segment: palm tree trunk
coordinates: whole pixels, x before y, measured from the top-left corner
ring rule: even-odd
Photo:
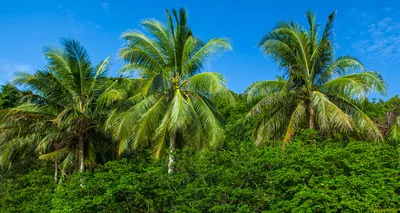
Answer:
[[[84,136],[82,133],[79,137],[79,160],[78,158],[79,164],[79,170],[80,172],[84,172]]]
[[[55,183],[57,183],[58,177],[58,161],[56,157],[54,160],[54,179]]]
[[[121,155],[118,149],[117,148],[116,155],[116,160],[120,160]]]
[[[308,126],[312,129],[315,129],[315,113],[314,109],[310,108],[310,116],[309,125],[311,126]]]
[[[168,167],[168,174],[171,174],[173,171],[173,165],[175,161],[173,154],[173,153],[175,149],[175,137],[176,137],[175,133],[172,133],[170,136],[170,146],[169,150],[170,148]]]

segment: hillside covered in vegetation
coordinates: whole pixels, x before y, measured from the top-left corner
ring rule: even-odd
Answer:
[[[120,36],[127,42],[119,51],[119,57],[126,63],[120,68],[121,77],[111,77],[107,75],[110,64],[110,56],[95,64],[84,47],[74,39],[61,39],[59,47],[47,46],[44,53],[48,66],[33,73],[20,73],[12,82],[2,86],[0,96],[0,212],[398,212],[400,208],[400,98],[396,96],[384,99],[369,99],[370,94],[385,96],[387,88],[384,77],[375,71],[370,71],[353,56],[335,56],[334,31],[335,12],[329,15],[326,23],[319,25],[312,10],[306,13],[308,25],[304,27],[294,22],[281,21],[260,40],[259,46],[262,52],[279,65],[281,75],[276,78],[255,82],[242,94],[236,94],[228,89],[223,75],[217,72],[203,72],[204,64],[232,48],[228,39],[218,38],[203,41],[190,29],[186,9],[166,11],[166,20],[145,19],[140,23],[145,31],[129,30]]]

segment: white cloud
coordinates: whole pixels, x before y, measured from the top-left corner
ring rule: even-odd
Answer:
[[[376,21],[371,21],[376,19],[375,17],[371,17],[371,18],[367,24],[365,24],[366,30],[359,33],[362,39],[352,44],[353,48],[369,59],[374,60],[378,60],[381,62],[400,61],[400,22],[397,21],[390,17],[384,17]]]
[[[109,4],[108,2],[103,2],[102,5],[103,8],[107,10],[108,10]]]
[[[6,60],[0,60],[0,84],[3,84],[7,82],[8,81],[10,81],[15,77],[16,73],[21,72],[27,72],[32,73],[34,70],[32,66],[31,65],[20,63],[22,64],[17,63],[15,64],[10,62]]]
[[[350,12],[346,13],[346,16],[351,19],[353,19],[357,21],[362,24],[367,24],[372,22],[375,21],[375,17],[371,14],[373,13],[369,11],[361,11],[357,9],[352,9]]]
[[[73,11],[69,9],[64,7],[59,7],[67,14],[66,17],[66,25],[65,29],[66,29],[65,33],[67,34],[72,33],[74,36],[82,34],[86,31],[87,28],[94,28],[98,29],[102,27],[98,24],[90,20],[84,19],[82,17],[78,16],[78,14]]]
[[[95,27],[96,28],[100,28],[102,27],[98,24],[92,21],[88,21],[88,25],[89,24]]]

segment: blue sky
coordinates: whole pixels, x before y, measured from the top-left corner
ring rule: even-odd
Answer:
[[[124,42],[119,38],[122,32],[131,29],[140,29],[139,22],[145,18],[154,18],[164,21],[164,9],[186,7],[189,11],[189,23],[195,35],[204,40],[216,37],[226,37],[230,39],[234,50],[206,64],[205,71],[215,71],[223,73],[228,81],[228,87],[236,92],[242,92],[254,81],[271,79],[280,74],[276,64],[262,54],[257,45],[262,36],[273,28],[279,20],[293,20],[305,24],[305,12],[309,9],[316,11],[318,23],[324,24],[329,13],[334,10],[338,11],[335,30],[337,46],[336,56],[349,54],[358,58],[363,62],[367,69],[381,72],[389,86],[388,97],[400,93],[400,0],[356,0],[316,1],[296,1],[292,0],[282,1],[255,0],[239,1],[215,1],[211,0],[193,1],[164,1],[160,0],[138,1],[106,0],[64,1],[48,0],[33,1],[29,0],[23,1],[3,1],[0,11],[0,85],[12,79],[16,71],[27,71],[32,72],[45,66],[46,62],[43,56],[43,45],[57,45],[61,37],[74,38],[80,41],[88,50],[95,64],[109,55],[113,56],[113,65],[109,75],[118,75],[118,70],[122,63],[117,54]]]

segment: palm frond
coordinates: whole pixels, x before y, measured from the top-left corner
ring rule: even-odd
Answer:
[[[280,92],[286,85],[287,87],[287,82],[283,80],[278,80],[276,81],[259,81],[252,84],[246,91],[247,96],[247,100],[248,102],[252,102],[257,99],[276,93]]]
[[[212,39],[203,46],[200,47],[193,55],[187,63],[187,68],[183,70],[183,72],[190,76],[190,75],[194,74],[200,70],[202,67],[203,69],[203,64],[213,58],[223,53],[223,52],[232,50],[232,48],[227,40],[222,38],[214,38],[216,39]]]
[[[386,136],[386,137],[389,141],[399,143],[400,141],[400,117],[397,117],[394,123],[389,130]]]
[[[167,107],[166,96],[163,96],[158,99],[156,103],[144,113],[138,122],[137,127],[135,127],[134,140],[134,148],[138,148],[140,146],[145,146],[148,144],[150,144],[154,136],[154,134],[159,126],[160,123],[166,113]]]
[[[340,109],[340,108],[333,103],[323,94],[317,91],[314,91],[312,97],[311,103],[311,107],[315,109],[316,115],[316,121],[320,129],[324,133],[333,132],[337,131],[339,133],[348,132],[353,130],[353,125],[351,117]]]
[[[304,101],[300,101],[300,102],[292,113],[289,123],[287,127],[286,133],[284,138],[284,142],[286,143],[292,140],[292,138],[295,132],[303,121],[306,116],[306,107]]]
[[[341,77],[332,80],[327,82],[322,86],[321,90],[331,95],[336,96],[349,100],[359,99],[357,100],[361,101],[365,100],[370,93],[376,91],[382,95],[385,95],[386,91],[386,84],[378,73],[374,72],[360,72],[362,73],[351,74]]]

